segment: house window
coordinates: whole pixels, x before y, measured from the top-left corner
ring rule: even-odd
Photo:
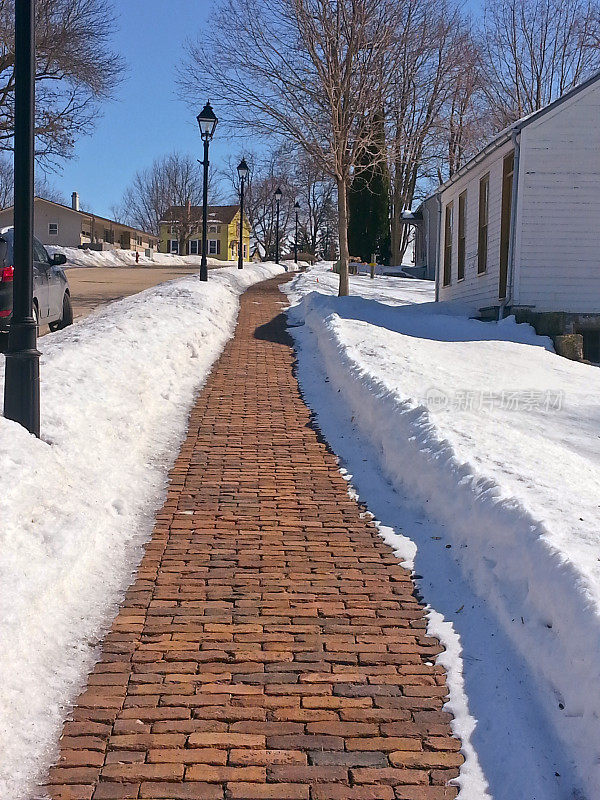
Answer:
[[[177,231],[176,226],[172,225],[171,227],[170,225],[170,234],[172,235],[176,235],[177,233]]]
[[[478,237],[478,274],[482,274],[486,272],[487,268],[488,252],[488,229],[489,207],[489,173],[481,178],[479,186],[479,214]]]
[[[243,246],[243,255],[244,259],[247,259],[248,253],[248,247],[245,243]]]
[[[208,232],[212,234],[216,234],[220,233],[221,229],[221,225],[209,225],[208,230]]]
[[[221,243],[219,239],[215,240],[208,240],[209,255],[220,255],[221,251]]]
[[[579,330],[575,331],[583,336],[583,351],[584,359],[595,364],[600,364],[600,330]]]
[[[443,275],[443,286],[449,286],[451,282],[452,256],[453,221],[453,203],[451,202],[446,206],[445,213],[444,238],[444,252]]]
[[[48,234],[51,236],[57,236],[59,232],[59,224],[56,222],[52,222],[48,224]]]
[[[198,240],[190,240],[189,246],[191,255],[198,255],[199,251],[199,244]]]
[[[512,199],[514,164],[514,151],[506,156],[503,161],[503,172],[502,195],[501,218],[500,260],[499,279],[499,299],[505,299],[507,295],[508,268],[510,244],[510,225],[512,213]]]
[[[169,252],[173,254],[178,254],[179,250],[179,244],[178,240],[171,240],[169,243]]]
[[[459,281],[464,279],[465,275],[466,247],[466,220],[467,198],[467,192],[465,191],[459,196],[458,215],[458,240],[457,263],[457,278]]]

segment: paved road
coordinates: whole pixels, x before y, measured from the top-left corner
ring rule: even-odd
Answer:
[[[102,268],[72,268],[67,270],[74,310],[75,319],[81,319],[89,315],[92,311],[101,306],[139,292],[167,281],[198,272],[198,268],[181,267],[131,268]]]
[[[96,309],[111,302],[115,301],[168,281],[189,275],[198,274],[199,267],[195,267],[115,268],[73,268],[66,270],[71,291],[75,320],[83,319]],[[6,336],[0,336],[0,352],[4,352],[7,342]],[[40,336],[49,334],[48,325],[41,325]]]
[[[426,618],[409,571],[403,568],[348,492],[335,458],[315,430],[293,373],[294,355],[282,313],[281,278],[252,287],[243,297],[238,326],[192,410],[189,432],[173,469],[166,500],[134,582],[104,642],[103,653],[64,728],[60,760],[50,774],[48,791],[53,800],[132,800],[136,798],[212,800],[452,800],[459,790],[446,784],[457,775],[463,759],[450,727],[450,715],[442,710],[447,691],[443,669],[433,663],[441,645],[426,634]]]

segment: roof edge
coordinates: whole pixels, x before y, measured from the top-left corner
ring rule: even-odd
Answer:
[[[552,111],[592,85],[600,80],[600,71],[597,71],[553,101],[545,106],[519,119],[502,130],[492,139],[474,156],[468,161],[450,178],[439,186],[432,195],[443,192],[452,185],[485,157],[508,141],[514,134],[518,133],[526,127]]]
[[[135,232],[158,240],[159,236],[135,227],[91,212],[74,209],[70,206],[35,195],[34,201],[41,201],[58,207],[92,220],[92,219],[99,220],[123,227]],[[14,204],[0,209],[0,213],[14,209]]]

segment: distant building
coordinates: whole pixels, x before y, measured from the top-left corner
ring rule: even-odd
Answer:
[[[439,215],[439,199],[437,195],[433,195],[421,203],[415,212],[403,212],[403,223],[414,226],[414,267],[403,265],[403,270],[416,277],[424,279],[435,280],[437,268],[437,255]]]
[[[71,207],[38,197],[34,200],[34,235],[45,245],[53,245],[65,247],[100,249],[122,249],[136,251],[155,251],[158,246],[158,237],[148,233],[97,215],[80,210],[78,193],[73,193]],[[0,211],[0,227],[13,226],[14,207],[11,206]]]
[[[600,90],[600,72],[545,107],[507,127],[425,201],[409,221],[417,228],[416,262],[429,271],[436,269],[437,300],[465,303],[481,319],[494,319],[514,313],[518,321],[531,322],[539,334],[553,336],[558,352],[595,361],[600,360]]]
[[[160,252],[187,255],[202,255],[202,207],[189,204],[185,206],[174,206],[169,208],[160,224]],[[225,261],[237,260],[239,245],[240,205],[227,205],[225,206],[209,206],[208,211],[207,242],[207,253],[209,257]],[[246,217],[243,226],[243,260],[249,260],[251,227]]]

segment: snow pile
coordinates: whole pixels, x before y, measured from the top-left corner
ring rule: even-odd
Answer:
[[[140,560],[143,545],[152,532],[154,512],[163,501],[167,473],[179,449],[193,398],[234,329],[240,294],[247,286],[282,272],[282,268],[267,264],[238,269],[213,270],[208,283],[200,283],[195,276],[165,284],[111,305],[77,325],[40,340],[42,388],[42,441],[30,436],[19,426],[0,417],[0,472],[4,486],[0,495],[0,635],[0,799],[25,800],[55,757],[62,722],[94,661],[94,648],[106,630]]]
[[[551,732],[565,752],[562,775],[541,789],[529,775],[531,797],[600,797],[600,567],[600,369],[556,357],[548,340],[536,336],[532,328],[509,319],[497,324],[469,320],[448,305],[427,303],[420,280],[351,278],[351,290],[360,297],[333,298],[338,278],[318,269],[297,277],[289,292],[297,304],[291,311],[294,332],[300,351],[300,381],[308,399],[325,422],[334,403],[339,420],[350,420],[351,431],[340,437],[341,454],[352,466],[363,501],[379,503],[373,482],[360,482],[365,445],[356,453],[356,441],[365,442],[383,482],[389,481],[403,504],[441,534],[416,541],[434,570],[449,553],[431,556],[432,539],[451,552],[468,602],[482,602],[478,613],[492,617],[507,645],[503,652],[507,665],[522,661],[523,682],[534,686],[531,702],[541,708],[543,733],[533,729],[533,741]],[[327,390],[318,387],[312,373],[328,376]],[[481,797],[465,783],[460,797]],[[579,776],[568,784],[571,763]],[[493,684],[488,691],[490,704],[496,703]],[[497,787],[496,797],[512,796]],[[513,747],[521,747],[516,733]],[[575,794],[575,784],[586,793]]]
[[[201,260],[201,256],[183,256],[154,252],[151,258],[146,257],[142,251],[139,255],[139,263],[136,262],[136,255],[135,251],[119,249],[114,249],[99,251],[94,250],[46,245],[49,254],[62,253],[68,258],[65,268],[76,267],[112,267],[135,266],[198,267]],[[218,267],[237,266],[237,261],[223,261],[208,257],[207,262],[210,267]]]

